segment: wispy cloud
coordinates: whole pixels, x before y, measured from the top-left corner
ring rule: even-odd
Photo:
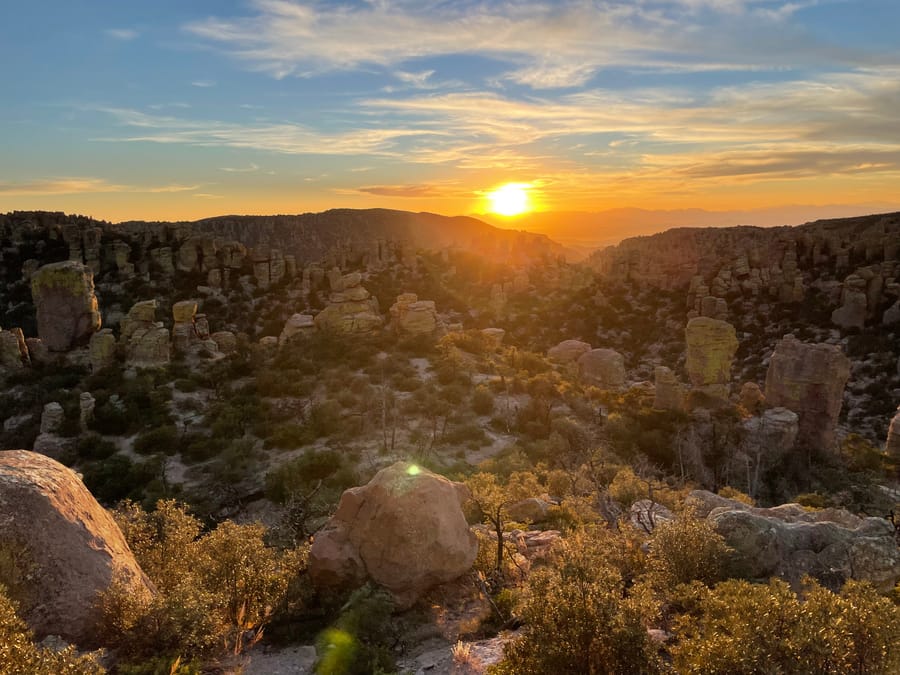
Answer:
[[[136,30],[128,28],[111,28],[104,31],[107,36],[116,40],[125,41],[132,41],[139,37],[139,32]]]
[[[221,167],[220,170],[225,172],[232,173],[250,173],[258,171],[260,168],[256,163],[250,163],[250,165],[246,167]]]
[[[25,196],[29,195],[42,196],[96,193],[167,193],[195,191],[200,185],[179,185],[175,184],[162,186],[141,186],[113,183],[104,178],[92,177],[52,177],[20,182],[0,182],[0,194],[15,196]]]
[[[215,87],[217,83],[213,80],[208,80],[205,79],[201,80],[195,80],[191,82],[191,85],[198,88],[208,88]]]

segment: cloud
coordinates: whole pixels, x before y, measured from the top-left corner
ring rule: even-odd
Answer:
[[[125,28],[111,28],[104,31],[107,36],[120,41],[131,41],[139,37],[139,32],[133,29]]]
[[[437,196],[446,196],[446,194],[433,185],[399,185],[367,186],[355,188],[352,192],[356,192],[380,196],[411,198],[417,198]]]
[[[29,195],[44,196],[76,194],[111,193],[168,193],[192,191],[198,189],[200,185],[190,185],[140,186],[112,183],[103,178],[93,177],[54,177],[21,182],[0,182],[0,194],[15,196],[25,196]]]
[[[184,25],[184,31],[218,46],[252,68],[280,78],[292,75],[304,77],[335,70],[353,70],[379,66],[400,73],[410,72],[399,66],[421,59],[451,55],[475,55],[496,60],[510,69],[499,78],[538,89],[584,86],[598,71],[607,68],[661,69],[666,72],[695,72],[713,64],[716,70],[733,70],[874,65],[893,58],[876,52],[836,46],[790,24],[792,17],[816,1],[750,0],[608,0],[604,2],[528,0],[512,3],[499,0],[446,2],[442,0],[400,0],[354,4],[345,1],[302,3],[286,0],[252,0],[250,15],[226,18],[211,17]]]
[[[249,167],[221,167],[220,170],[225,172],[234,173],[250,173],[258,171],[260,167],[254,163],[250,163]]]
[[[427,71],[417,72],[395,71],[394,76],[401,81],[414,87],[423,89],[432,87],[433,85],[429,84],[429,78],[434,74],[435,70],[425,70]]]
[[[192,86],[200,88],[208,88],[215,87],[217,83],[212,80],[196,80],[191,82]]]

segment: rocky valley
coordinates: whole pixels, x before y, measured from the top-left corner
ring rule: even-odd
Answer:
[[[64,213],[19,211],[0,216],[0,588],[0,627],[58,672],[428,673],[757,672],[774,658],[763,646],[783,640],[785,663],[815,664],[777,672],[844,672],[865,657],[869,673],[898,672],[900,553],[894,519],[900,495],[900,213],[778,227],[679,228],[606,247],[575,263],[548,237],[494,228],[475,219],[396,211],[343,209],[299,216],[223,217],[191,222],[104,222]],[[794,633],[767,637],[753,607],[792,613]],[[845,624],[821,621],[840,614],[854,631],[867,621],[878,658],[864,652]],[[717,639],[743,631],[742,651]],[[593,644],[586,662],[565,644]]]

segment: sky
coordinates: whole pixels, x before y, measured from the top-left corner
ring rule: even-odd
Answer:
[[[453,214],[482,213],[487,192],[510,181],[527,185],[533,208],[551,211],[598,211],[613,208],[743,210],[794,205],[859,205],[861,211],[900,208],[900,8],[898,0],[696,0],[566,1],[374,0],[306,2],[298,0],[161,0],[134,3],[117,0],[0,0],[0,212],[16,209],[64,210],[106,219],[190,219],[229,213],[299,213],[337,207],[382,207]]]

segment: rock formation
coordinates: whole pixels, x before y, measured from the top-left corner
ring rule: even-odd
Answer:
[[[329,305],[315,316],[314,322],[317,328],[324,331],[345,334],[365,334],[370,333],[382,327],[383,319],[380,314],[377,301],[361,284],[361,276],[358,272],[342,276],[339,284],[334,284],[342,290],[332,292],[329,297]]]
[[[839,587],[845,580],[853,578],[870,582],[883,591],[891,590],[900,578],[900,550],[895,542],[893,525],[883,518],[860,518],[840,509],[809,511],[794,503],[766,509],[753,507],[703,491],[693,491],[688,499],[696,506],[698,515],[707,518],[732,549],[730,556],[733,572],[757,579],[779,576],[797,584],[806,573],[833,587]]]
[[[89,346],[89,354],[92,371],[96,373],[105,368],[110,366],[115,362],[116,352],[116,338],[111,329],[102,329],[90,337]]]
[[[867,307],[866,281],[854,273],[844,280],[841,306],[832,312],[831,319],[833,323],[843,328],[863,328],[866,319]]]
[[[106,589],[114,579],[121,582],[134,594],[152,593],[151,585],[137,564],[121,532],[109,514],[97,503],[73,471],[42,455],[22,450],[0,451],[0,541],[14,569],[2,568],[9,578],[0,580],[9,586],[10,594],[19,602],[22,616],[39,638],[51,633],[77,643],[91,640],[96,618],[94,603],[97,593]]]
[[[477,553],[477,541],[467,524],[461,507],[470,495],[465,487],[411,464],[399,462],[378,472],[367,485],[345,491],[336,512],[324,529],[316,534],[310,553],[309,570],[314,583],[327,586],[355,587],[370,579],[392,592],[401,606],[408,607],[427,590],[433,586],[456,579],[470,569]]]
[[[799,342],[793,335],[786,335],[776,346],[767,370],[765,392],[767,402],[773,406],[782,406],[798,414],[801,441],[811,447],[832,450],[835,444],[835,430],[842,404],[843,391],[850,374],[850,362],[837,346],[822,344],[808,344]]]
[[[654,402],[653,407],[660,410],[683,410],[684,406],[684,388],[678,380],[672,370],[664,366],[657,366],[654,371],[655,383]]]
[[[395,304],[390,307],[390,313],[395,327],[398,332],[413,335],[424,335],[434,333],[438,325],[438,321],[434,301],[419,300],[415,293],[405,293],[398,296]]]
[[[172,330],[172,347],[177,352],[184,352],[188,350],[192,344],[199,339],[197,330],[195,328],[195,317],[197,312],[198,302],[191,300],[186,300],[174,303],[173,308],[173,316],[174,322]]]
[[[591,345],[585,342],[573,339],[565,340],[547,350],[547,358],[552,361],[562,364],[574,363],[584,354],[591,350]]]
[[[283,345],[296,335],[307,333],[315,329],[315,324],[314,319],[311,315],[298,313],[292,315],[287,321],[278,339],[279,345]]]
[[[81,432],[87,432],[89,425],[93,419],[96,401],[90,392],[81,392],[79,399],[79,421]]]
[[[66,351],[76,345],[85,343],[93,333],[100,328],[101,319],[94,290],[93,274],[89,268],[79,262],[67,261],[42,266],[32,275],[31,282],[32,295],[37,315],[38,333],[45,345],[52,351]]]
[[[210,339],[216,344],[216,351],[226,355],[234,353],[237,349],[237,338],[233,332],[229,331],[218,331],[210,335]]]
[[[896,463],[900,466],[900,406],[890,423],[885,448],[885,453]]]
[[[734,327],[729,323],[707,317],[698,317],[690,320],[685,328],[685,335],[687,347],[686,368],[693,386],[712,396],[719,398],[726,398],[731,375],[732,361],[738,345]]]
[[[151,326],[139,328],[132,333],[127,345],[126,361],[129,366],[141,368],[158,368],[169,364],[171,360],[171,352],[170,333],[160,321]]]
[[[765,402],[765,397],[759,385],[754,382],[745,382],[742,386],[739,396],[739,404],[748,412],[755,415],[759,410],[760,406]]]
[[[24,336],[20,328],[13,328],[8,330],[0,330],[0,375],[5,372],[19,370],[30,364],[30,357]]]
[[[625,376],[624,357],[613,349],[599,348],[584,353],[577,360],[577,364],[580,378],[585,382],[603,389],[612,389],[622,387],[625,382]]]

